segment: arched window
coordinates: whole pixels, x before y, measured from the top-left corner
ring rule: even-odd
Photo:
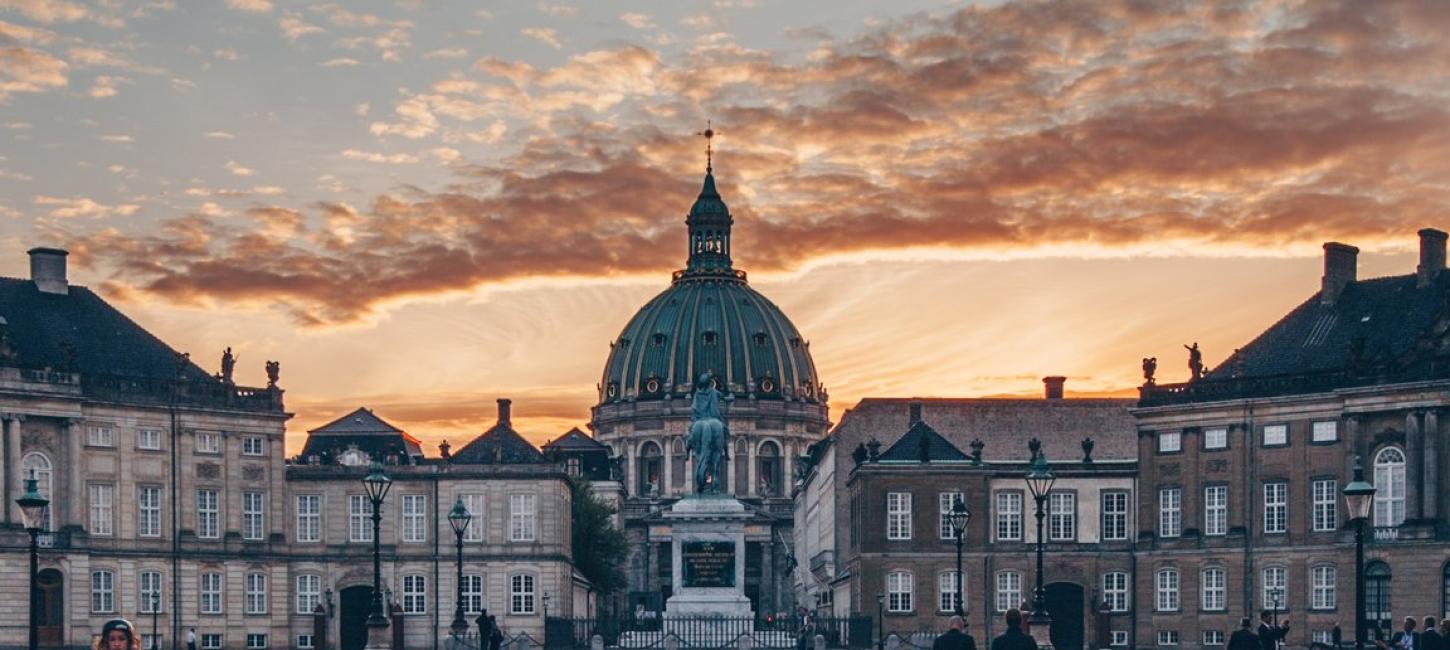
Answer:
[[[53,500],[52,494],[53,480],[53,467],[47,456],[39,452],[31,452],[22,459],[22,479],[36,478],[38,492],[48,500]],[[46,507],[43,519],[44,527],[47,531],[53,530],[51,509]]]
[[[758,493],[762,496],[782,496],[782,460],[779,446],[774,441],[766,441],[761,444],[757,454]]]
[[[1374,465],[1374,483],[1376,488],[1374,510],[1374,525],[1378,527],[1399,526],[1405,519],[1405,457],[1402,451],[1395,447],[1386,447],[1376,455]]]
[[[638,494],[642,496],[657,494],[661,486],[662,462],[662,452],[658,444],[652,441],[647,441],[641,445],[639,455]]]
[[[1365,613],[1371,639],[1388,641],[1392,630],[1391,609],[1391,571],[1389,565],[1380,561],[1375,561],[1365,567],[1365,594],[1366,598]]]

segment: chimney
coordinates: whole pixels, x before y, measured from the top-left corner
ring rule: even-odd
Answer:
[[[511,426],[511,400],[507,398],[500,398],[497,400],[498,406],[498,422],[500,425]]]
[[[1356,280],[1358,248],[1343,243],[1329,242],[1323,245],[1325,253],[1324,264],[1324,272],[1320,297],[1321,304],[1333,304],[1345,288]]]
[[[922,420],[922,403],[920,402],[914,401],[909,403],[909,421],[908,426],[914,425]]]
[[[66,263],[67,251],[60,249],[38,247],[29,250],[31,277],[38,290],[44,293],[63,295],[68,295],[67,265]]]
[[[1443,231],[1431,228],[1426,228],[1418,231],[1420,239],[1420,261],[1417,270],[1417,287],[1423,288],[1428,286],[1434,282],[1440,272],[1446,268],[1446,255],[1447,233]]]
[[[1064,393],[1064,385],[1067,378],[1063,376],[1051,376],[1042,378],[1045,388],[1045,398],[1051,400],[1059,400],[1063,399]]]

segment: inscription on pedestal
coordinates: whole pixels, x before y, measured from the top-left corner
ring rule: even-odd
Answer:
[[[734,542],[719,542],[688,541],[682,542],[681,559],[684,587],[734,587],[736,570],[735,547]]]

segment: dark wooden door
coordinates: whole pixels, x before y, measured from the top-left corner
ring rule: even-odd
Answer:
[[[1051,619],[1050,636],[1054,650],[1082,650],[1084,640],[1084,591],[1082,587],[1071,583],[1060,582],[1045,585],[1046,606]]]
[[[39,646],[58,647],[64,645],[64,601],[63,576],[59,570],[49,568],[40,571],[37,576],[37,607],[39,614],[37,633]]]
[[[372,590],[370,586],[354,586],[342,590],[340,595],[341,607],[338,638],[340,650],[362,650],[367,644],[368,629],[366,625],[372,602]]]

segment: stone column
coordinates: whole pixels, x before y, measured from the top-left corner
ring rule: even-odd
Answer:
[[[694,473],[695,461],[692,455],[686,458],[685,467],[685,474],[683,482],[684,486],[682,492],[685,494],[694,494]]]
[[[1438,440],[1439,429],[1437,413],[1432,410],[1423,413],[1422,432],[1424,441],[1423,454],[1423,517],[1430,519],[1438,520],[1440,516],[1438,505],[1439,487],[1438,471],[1440,455]]]
[[[19,494],[16,482],[23,479],[20,463],[18,430],[20,426],[19,416],[5,413],[0,421],[0,427],[3,427],[3,440],[0,440],[4,450],[4,467],[0,467],[0,486],[3,486],[4,510],[4,522],[8,524],[18,520],[18,506],[14,503]]]
[[[662,443],[663,467],[661,493],[662,496],[669,496],[673,494],[673,449],[672,442],[666,437]]]
[[[55,526],[59,529],[69,524],[85,527],[90,522],[85,522],[81,516],[84,511],[84,472],[82,456],[82,420],[78,418],[70,418],[60,421],[60,438],[66,442],[66,465],[63,472],[67,477],[67,493],[64,498],[52,498],[63,503],[62,514],[64,518],[56,521]]]
[[[738,462],[734,450],[734,443],[731,442],[725,452],[728,459],[727,466],[727,489],[725,493],[730,494],[734,494],[737,487],[736,479]]]
[[[747,440],[747,494],[750,496],[756,496],[758,491],[757,480],[758,482],[757,471],[756,440]]]
[[[1411,412],[1405,415],[1406,447],[1406,519],[1412,521],[1422,518],[1421,496],[1424,491],[1421,484],[1422,476],[1421,468],[1424,457],[1423,448],[1423,432],[1420,426],[1419,413]]]
[[[636,478],[638,470],[638,465],[636,449],[636,444],[632,441],[625,442],[628,459],[628,469],[626,479],[625,493],[637,496],[643,496],[638,493],[638,482]]]
[[[782,443],[782,452],[784,457],[782,463],[783,472],[781,490],[782,497],[791,497],[793,493],[794,479],[794,469],[793,464],[795,444],[787,441]]]

